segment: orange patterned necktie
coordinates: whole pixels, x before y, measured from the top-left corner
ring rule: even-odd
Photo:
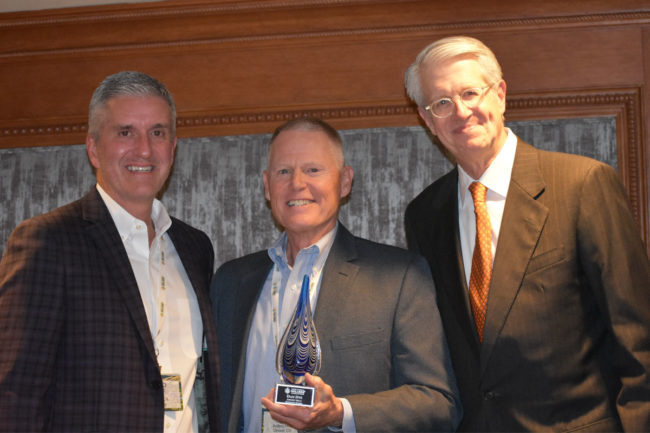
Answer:
[[[469,286],[470,304],[478,333],[479,339],[482,343],[484,323],[485,325],[488,292],[492,270],[491,234],[491,226],[485,202],[487,190],[485,186],[478,182],[473,182],[469,187],[474,203],[474,210],[476,218],[476,236],[473,254]]]

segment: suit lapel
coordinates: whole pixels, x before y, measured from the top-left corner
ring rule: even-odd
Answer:
[[[446,193],[439,200],[431,203],[432,219],[428,224],[431,228],[430,240],[428,244],[433,246],[432,253],[434,260],[435,271],[433,273],[438,296],[443,304],[450,304],[454,312],[454,317],[468,342],[471,347],[478,347],[478,339],[475,327],[470,312],[466,281],[460,243],[458,220],[458,172],[455,168],[445,179],[445,184],[441,189]]]
[[[237,323],[233,324],[233,328],[238,334],[233,334],[233,365],[242,369],[245,361],[246,348],[248,339],[248,334],[259,295],[263,288],[264,283],[273,264],[269,258],[267,267],[254,267],[248,275],[242,280],[242,284],[239,288],[240,293],[236,296],[235,312],[234,316]]]
[[[119,292],[132,319],[137,331],[153,362],[157,364],[152,338],[143,304],[134,274],[125,249],[115,224],[97,190],[93,188],[82,200],[82,217],[91,223],[87,229],[89,235],[97,245],[97,249],[103,257],[105,265],[111,272],[113,289]]]
[[[193,291],[196,295],[201,317],[203,323],[214,320],[211,311],[207,306],[210,306],[209,289],[209,283],[211,275],[206,275],[206,270],[201,268],[200,264],[203,260],[195,260],[191,257],[201,254],[209,254],[210,252],[202,249],[197,250],[196,245],[190,240],[192,239],[186,229],[172,217],[172,224],[167,232],[176,250],[192,286]],[[217,346],[215,336],[206,332],[207,325],[204,325],[204,336],[207,340],[209,349]],[[213,264],[213,256],[209,261]]]
[[[333,330],[329,328],[340,321],[340,310],[337,306],[346,299],[346,294],[358,271],[360,266],[350,263],[358,257],[354,242],[354,236],[339,222],[339,227],[324,268],[314,316],[315,326],[318,333],[322,335],[334,335]]]
[[[187,274],[199,301],[199,305],[208,305],[204,303],[209,301],[209,294],[205,283],[203,272],[198,265],[200,261],[191,259],[196,254],[201,254],[205,251],[197,251],[194,245],[189,242],[190,238],[183,230],[181,225],[172,218],[172,224],[167,232],[178,254],[182,264]]]
[[[273,265],[272,261],[264,251],[263,261],[266,265],[259,266],[254,263],[250,265],[251,271],[243,279],[235,300],[235,311],[233,316],[237,322],[233,324],[232,347],[232,365],[236,370],[232,372],[232,378],[223,378],[223,380],[232,380],[233,397],[231,409],[228,415],[228,431],[239,431],[242,411],[242,404],[247,345],[252,322],[259,295],[263,288],[266,279]]]
[[[481,348],[481,374],[484,373],[495,343],[518,293],[527,267],[548,217],[548,209],[536,200],[544,191],[545,185],[539,166],[537,150],[520,140],[517,149],[499,237],[488,298],[487,315]]]

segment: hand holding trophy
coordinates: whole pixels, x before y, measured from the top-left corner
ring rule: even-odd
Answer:
[[[309,275],[304,275],[300,296],[291,319],[278,346],[276,358],[276,368],[281,377],[283,383],[277,385],[275,389],[275,403],[313,407],[315,389],[305,385],[305,373],[316,375],[320,371],[321,363],[321,349],[311,310],[309,291],[310,282]]]

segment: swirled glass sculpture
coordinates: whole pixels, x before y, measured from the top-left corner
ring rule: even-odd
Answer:
[[[279,344],[276,359],[276,368],[284,383],[299,385],[305,384],[304,373],[318,374],[321,366],[321,348],[313,320],[311,309],[309,291],[309,275],[304,275],[300,296],[292,317]]]

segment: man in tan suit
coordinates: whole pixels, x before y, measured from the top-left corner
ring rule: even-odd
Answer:
[[[407,94],[417,103],[420,115],[458,165],[423,191],[407,208],[405,223],[409,247],[428,258],[437,290],[438,302],[465,412],[460,431],[650,431],[650,265],[623,189],[612,167],[581,156],[541,151],[523,142],[504,126],[506,84],[494,54],[480,41],[465,36],[439,40],[424,49],[406,73]]]

